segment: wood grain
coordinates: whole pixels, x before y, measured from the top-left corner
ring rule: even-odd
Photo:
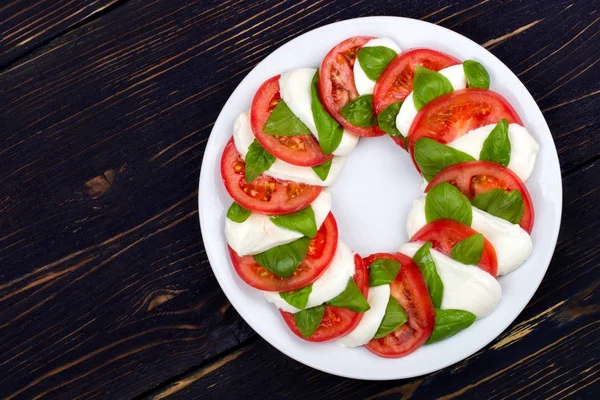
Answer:
[[[7,0],[0,4],[0,67],[5,65],[38,47],[65,33],[70,29],[86,22],[96,17],[96,15],[124,1],[121,0],[96,0],[88,1],[54,0],[28,1],[18,0]]]
[[[265,393],[294,398],[303,394],[356,397],[509,396],[526,382],[535,386],[517,394],[542,396],[575,397],[597,393],[597,366],[587,356],[597,349],[597,319],[598,213],[598,108],[598,11],[592,2],[490,1],[356,1],[314,1],[250,2],[206,0],[132,0],[120,3],[97,18],[83,18],[94,7],[111,2],[31,2],[22,0],[0,6],[0,23],[12,20],[11,30],[25,27],[23,18],[41,19],[24,34],[26,50],[2,42],[0,63],[10,63],[0,74],[0,185],[0,355],[0,398],[122,398],[162,396],[210,398],[227,394],[232,386],[255,397]],[[202,245],[198,222],[196,189],[202,155],[211,127],[226,99],[249,70],[281,44],[313,28],[339,20],[368,15],[403,15],[443,25],[484,44],[522,79],[542,107],[556,142],[565,179],[565,216],[559,246],[546,280],[519,320],[488,349],[440,373],[405,382],[367,383],[334,378],[294,363],[255,336],[226,300],[213,276]],[[60,7],[61,25],[53,27],[46,15]],[[69,18],[65,10],[87,9]],[[582,384],[565,389],[579,379]]]

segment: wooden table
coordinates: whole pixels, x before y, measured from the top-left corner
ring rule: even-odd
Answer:
[[[89,1],[47,0],[2,0],[0,10],[0,397],[9,399],[170,398],[445,398],[600,398],[599,372],[600,156],[600,47],[598,2],[580,0],[526,1],[331,1],[103,0]],[[564,184],[563,225],[553,261],[539,290],[517,320],[489,346],[468,359],[436,373],[414,379],[385,382],[364,382],[339,378],[308,368],[281,354],[253,332],[230,305],[213,276],[201,241],[197,207],[197,186],[201,160],[212,125],[227,98],[248,71],[278,46],[313,28],[339,20],[370,15],[402,15],[446,26],[482,44],[515,72],[534,96],[548,121],[559,152]]]

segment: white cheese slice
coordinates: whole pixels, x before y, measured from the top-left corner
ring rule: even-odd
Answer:
[[[434,249],[430,249],[431,254],[444,287],[441,309],[456,309],[468,311],[476,315],[477,319],[487,316],[495,309],[502,296],[501,288],[497,280],[488,273],[475,266],[462,264]],[[422,245],[422,243],[407,243],[400,248],[399,252],[412,258],[416,252]]]
[[[304,236],[301,233],[284,228],[279,227],[272,222],[268,216],[256,213],[252,213],[244,222],[238,223],[226,218],[225,225],[225,234],[227,242],[232,249],[240,256],[252,255],[260,253],[280,245],[287,244]],[[319,196],[315,199],[311,206],[315,215],[315,221],[318,228],[320,228],[331,209],[331,193],[329,189],[323,189]]]
[[[307,304],[305,308],[311,308],[322,304],[332,299],[344,291],[348,285],[349,279],[355,274],[354,252],[342,242],[338,241],[336,252],[331,263],[324,273],[312,284],[312,290],[309,296]],[[287,303],[279,294],[279,292],[270,292],[264,291],[264,295],[267,300],[272,303],[280,309],[292,313],[297,313],[301,310]]]

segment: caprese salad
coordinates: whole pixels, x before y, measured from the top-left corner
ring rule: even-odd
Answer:
[[[267,79],[257,90],[249,109],[233,120],[233,134],[223,151],[220,170],[225,188],[233,200],[226,214],[225,234],[233,267],[243,282],[264,293],[266,301],[276,306],[291,333],[309,342],[334,341],[345,348],[362,346],[380,357],[402,357],[425,345],[444,340],[492,313],[503,296],[497,277],[519,268],[531,254],[535,207],[524,183],[532,173],[539,146],[507,99],[490,89],[491,78],[484,65],[474,60],[461,60],[436,50],[421,47],[404,51],[390,38],[355,36],[335,45],[318,68],[298,68]],[[408,243],[401,245],[395,253],[378,253],[362,258],[344,243],[331,209],[331,189],[360,138],[388,135],[412,156],[415,167],[425,180],[423,194],[413,201],[407,220]]]

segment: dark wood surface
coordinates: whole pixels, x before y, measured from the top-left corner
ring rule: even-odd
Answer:
[[[0,2],[0,398],[108,399],[215,398],[535,398],[600,398],[599,334],[600,194],[600,98],[600,47],[598,2],[588,1],[355,1],[225,1],[209,0],[47,1],[7,0]],[[520,77],[539,104],[551,128],[560,157],[564,189],[563,222],[556,252],[545,279],[529,305],[505,333],[477,354],[440,372],[413,379],[387,382],[364,382],[339,378],[310,369],[281,354],[253,332],[230,305],[213,276],[203,248],[197,216],[197,181],[204,147],[218,113],[231,92],[253,66],[281,44],[313,28],[339,20],[368,15],[398,15],[426,20],[452,29],[484,45]]]

